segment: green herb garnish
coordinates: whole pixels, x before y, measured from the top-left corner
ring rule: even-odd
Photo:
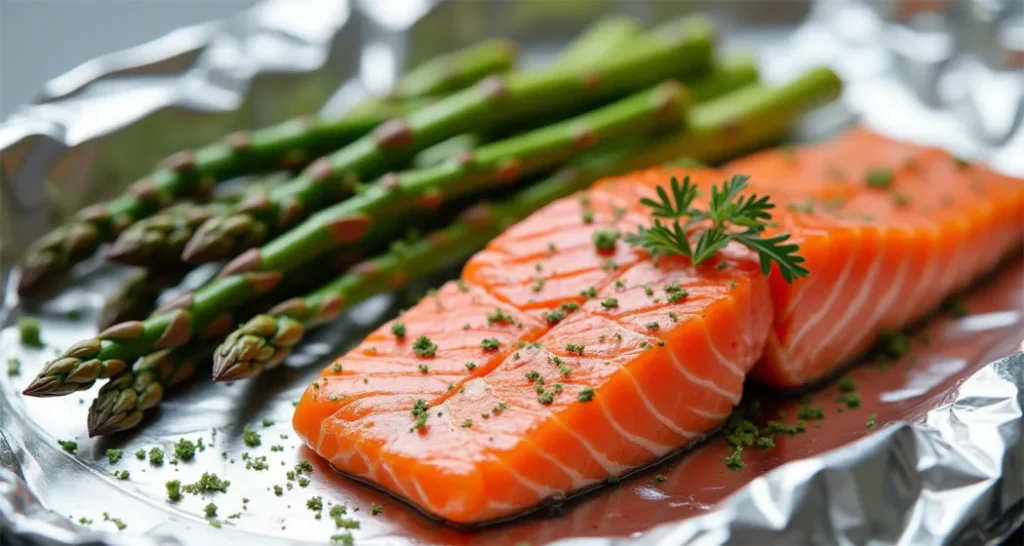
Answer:
[[[260,434],[253,430],[247,425],[245,425],[242,435],[242,439],[246,446],[251,447],[256,447],[261,445],[261,438]]]
[[[429,415],[429,408],[424,400],[418,398],[415,402],[411,412],[415,418],[415,428],[420,429],[424,429]]]
[[[900,358],[908,353],[910,346],[910,340],[906,335],[898,331],[887,329],[883,329],[880,334],[880,339],[883,352],[888,356],[895,358]]]
[[[884,168],[873,168],[866,173],[865,182],[868,187],[876,189],[887,189],[892,185],[894,176],[891,170]]]
[[[230,485],[230,481],[220,479],[216,474],[208,473],[204,473],[196,483],[182,485],[181,490],[188,493],[197,495],[201,493],[212,492],[220,492],[224,493]]]
[[[570,344],[566,344],[565,349],[567,352],[574,353],[580,356],[582,356],[585,349],[585,345],[573,343],[568,343]]]
[[[592,235],[592,239],[597,250],[604,252],[614,250],[616,242],[620,236],[620,232],[617,230],[597,230]]]
[[[164,461],[164,454],[163,450],[157,447],[153,447],[149,452],[149,461],[151,465],[157,466],[161,466]]]
[[[120,518],[116,518],[112,517],[106,512],[103,513],[104,521],[108,521],[112,523],[116,526],[119,531],[123,530],[128,526]]]
[[[733,470],[740,470],[745,467],[745,463],[742,458],[743,449],[743,445],[736,445],[732,454],[724,458],[724,461],[727,467]]]
[[[123,451],[116,449],[107,449],[105,454],[108,460],[108,464],[113,465],[117,463],[122,459],[123,455]]]
[[[514,319],[511,315],[507,314],[500,308],[496,308],[494,312],[487,315],[488,326],[491,326],[495,323],[510,323],[514,321]]]
[[[182,438],[175,445],[175,454],[178,459],[186,461],[192,460],[195,455],[196,447],[194,443],[186,439]]]
[[[39,348],[44,346],[41,337],[41,328],[39,320],[34,317],[22,317],[18,322],[18,327],[21,344],[29,346]]]
[[[671,180],[672,197],[661,187],[656,188],[661,202],[648,198],[641,199],[640,203],[651,208],[656,219],[652,228],[639,228],[638,233],[626,235],[626,242],[644,248],[653,254],[678,255],[688,257],[694,266],[707,260],[734,240],[758,253],[762,274],[770,274],[772,262],[776,263],[785,281],[790,284],[797,278],[806,276],[809,272],[801,264],[806,260],[797,254],[800,246],[793,244],[784,244],[790,237],[788,232],[769,237],[761,236],[771,218],[769,211],[775,207],[768,196],[751,195],[747,197],[739,195],[747,186],[748,175],[735,175],[729,180],[724,182],[721,188],[713,185],[707,212],[690,207],[697,194],[697,189],[686,176],[681,184],[674,176]],[[660,218],[672,219],[672,225],[663,224]],[[691,245],[690,236],[696,235],[696,243]]]
[[[431,341],[428,337],[421,335],[414,341],[413,346],[414,353],[418,356],[425,357],[431,357],[435,356],[438,346]]]

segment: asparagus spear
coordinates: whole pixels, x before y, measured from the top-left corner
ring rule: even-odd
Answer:
[[[411,163],[414,168],[424,168],[440,164],[469,152],[484,143],[485,139],[480,133],[462,133],[422,150],[414,156]]]
[[[163,291],[180,283],[187,273],[187,269],[180,267],[162,267],[164,268],[141,269],[133,274],[107,297],[97,319],[98,330],[103,330],[115,324],[130,320],[138,320],[146,317],[155,309],[158,298]]]
[[[113,377],[101,390],[100,396],[94,401],[89,414],[89,428],[91,436],[107,434],[134,427],[141,419],[143,412],[156,406],[161,399],[164,387],[187,379],[194,375],[194,360],[209,356],[212,348],[204,344],[198,347],[187,346],[148,355],[144,360],[159,363],[158,368],[144,362]],[[638,32],[639,28],[633,19],[622,17],[609,17],[590,27],[567,47],[566,51],[556,59],[555,63],[562,66],[582,66],[594,63],[615,50]],[[477,147],[483,140],[479,133],[464,133],[425,149],[416,155],[413,162],[416,168],[437,165]],[[385,227],[379,233],[367,235],[372,240],[392,240],[394,228]],[[598,159],[589,161],[595,168],[603,163]],[[586,169],[580,168],[576,172],[582,177]],[[365,246],[372,248],[372,243]]]
[[[778,86],[762,83],[753,84],[692,109],[688,129],[654,139],[649,145],[638,151],[630,161],[632,168],[640,168],[665,162],[685,155],[705,163],[714,163],[777,140],[791,129],[795,121],[807,112],[836,99],[842,91],[842,82],[831,69],[818,67],[809,70],[785,84]],[[729,141],[729,147],[722,147],[722,141]]]
[[[381,219],[395,218],[435,208],[444,202],[485,189],[518,181],[523,174],[553,167],[595,143],[656,127],[680,124],[685,96],[679,83],[668,82],[583,115],[482,148],[470,156],[433,167],[401,173],[369,187],[352,198],[325,210],[260,249],[252,249],[228,264],[217,279],[193,294],[186,294],[167,304],[146,321],[126,322],[110,327],[94,338],[73,345],[65,354],[45,367],[24,393],[35,397],[67,393],[68,373],[88,364],[90,380],[111,375],[125,368],[125,361],[165,348],[181,346],[234,309],[259,296],[271,292],[287,273],[335,249],[357,243]],[[80,386],[85,375],[78,373],[72,376]]]
[[[582,65],[589,65],[600,60],[607,55],[613,54],[621,47],[641,32],[641,26],[635,18],[621,15],[610,15],[599,20],[588,27],[570,44],[562,51],[554,61],[555,65],[568,67]]]
[[[212,342],[205,342],[174,350],[163,350],[140,359],[131,369],[121,373],[102,386],[89,411],[88,418],[88,428],[90,437],[126,430],[135,426],[141,421],[145,411],[154,407],[162,400],[164,389],[185,382],[194,376],[199,363],[209,360]]]
[[[165,389],[191,379],[195,371],[195,363],[211,359],[216,344],[212,339],[172,349],[167,349],[145,356],[130,369],[126,369],[112,376],[109,382],[104,385],[90,407],[88,425],[90,436],[109,434],[129,429],[137,425],[145,412],[154,408],[160,403]],[[301,293],[351,267],[361,257],[378,251],[382,246],[381,241],[394,241],[403,229],[400,224],[383,225],[375,232],[367,236],[368,242],[355,252],[350,249],[335,254],[324,260],[318,260],[316,268],[288,278],[278,291],[288,294]],[[432,218],[415,218],[412,224],[431,223]],[[252,307],[268,308],[268,304],[258,304]],[[442,211],[442,215],[448,215],[448,211]]]
[[[637,154],[654,146],[657,153],[647,160],[659,162],[682,155],[703,162],[719,161],[737,155],[753,146],[781,138],[801,115],[836,97],[840,88],[839,80],[828,69],[815,69],[783,86],[774,89],[759,85],[738,92],[694,108],[690,125],[676,136],[645,137],[611,144],[603,150],[579,158],[553,177],[527,189],[505,202],[494,205],[482,205],[467,212],[455,223],[412,245],[402,245],[381,256],[355,267],[343,276],[306,295],[283,302],[265,314],[256,316],[230,334],[214,354],[214,380],[232,381],[251,377],[280,363],[302,339],[307,329],[334,319],[347,307],[407,280],[432,273],[450,262],[469,255],[506,227],[550,202],[584,188],[596,179],[651,165],[635,159]],[[742,137],[732,138],[731,129],[737,119],[749,121],[748,129]]]
[[[696,103],[700,103],[714,99],[757,81],[759,77],[758,70],[753,58],[747,55],[737,55],[728,57],[714,64],[708,73],[686,84]]]
[[[142,357],[131,367],[110,376],[110,381],[103,385],[90,407],[88,418],[88,428],[90,437],[126,430],[135,426],[141,421],[144,412],[157,406],[162,401],[164,389],[189,381],[195,374],[197,364],[210,360],[218,338],[236,325],[233,315],[223,315],[213,329],[209,328],[205,334],[208,339],[173,349],[165,349]],[[286,294],[300,292],[313,281],[313,285],[331,274],[347,269],[358,260],[352,252],[340,252],[317,264],[317,268],[292,277],[277,291]],[[392,236],[394,228],[384,230],[375,236]],[[268,303],[251,305],[251,309],[267,309]],[[93,380],[80,384],[82,389],[91,387]]]
[[[101,243],[111,240],[129,225],[169,205],[176,199],[207,192],[218,182],[239,176],[281,168],[301,168],[314,159],[354,141],[385,121],[418,109],[427,102],[420,100],[395,101],[373,100],[340,119],[323,119],[310,116],[300,117],[251,132],[240,131],[205,147],[180,152],[169,157],[151,174],[133,184],[126,192],[110,201],[90,206],[80,211],[72,220],[48,233],[28,248],[21,261],[18,291],[23,296],[30,296],[70,269],[74,265],[94,254]],[[399,79],[396,96],[412,99],[419,90],[429,92],[469,84],[476,78],[507,69],[513,62],[514,48],[500,41],[494,41],[451,54],[440,63],[428,63],[410,75],[410,80]]]
[[[635,18],[626,16],[612,15],[604,18],[589,26],[577,37],[553,60],[552,65],[569,68],[593,65],[606,56],[614,53],[642,30]],[[422,150],[413,157],[412,164],[417,168],[435,165],[479,146],[488,140],[482,133],[465,133],[455,136]]]
[[[554,66],[545,70],[518,73],[505,77],[493,76],[474,86],[400,119],[391,120],[367,136],[311,165],[294,181],[274,189],[265,201],[248,201],[229,217],[212,219],[198,231],[186,247],[183,259],[192,263],[222,260],[246,250],[237,240],[253,241],[259,232],[279,233],[311,213],[350,195],[358,180],[379,175],[397,160],[407,158],[417,151],[468,130],[485,130],[507,121],[544,113],[554,113],[577,108],[582,104],[620,96],[668,78],[707,68],[713,39],[710,27],[704,20],[687,21],[685,36],[661,36],[643,41],[588,68]],[[247,227],[253,232],[238,236],[238,230],[228,232],[221,227],[228,222]]]
[[[207,203],[182,202],[168,207],[151,216],[138,220],[122,231],[106,254],[107,259],[121,264],[145,267],[180,262],[180,255],[186,243],[198,227],[211,218],[225,213],[231,205],[244,198],[264,192],[273,185],[282,183],[290,177],[289,173],[282,172],[260,178],[246,184],[243,190]]]
[[[515,45],[507,40],[493,39],[478,43],[460,51],[436,57],[415,68],[399,79],[390,95],[391,99],[404,99],[444,94],[467,86],[491,74],[505,72],[512,67],[517,57]]]
[[[144,267],[163,264],[178,260],[182,250],[196,228],[211,218],[228,210],[228,204],[219,202],[201,203],[182,202],[166,208],[149,217],[138,220],[122,231],[106,254],[107,259],[123,264]]]

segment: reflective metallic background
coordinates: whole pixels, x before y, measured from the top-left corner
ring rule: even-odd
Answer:
[[[248,8],[256,2],[249,0],[205,0],[184,5],[178,0],[151,0],[144,2],[127,2],[120,0],[48,0],[44,2],[20,1],[0,1],[0,64],[3,68],[3,76],[0,80],[0,120],[7,118],[19,105],[34,101],[47,81],[95,57],[146,42],[179,28],[225,17]]]

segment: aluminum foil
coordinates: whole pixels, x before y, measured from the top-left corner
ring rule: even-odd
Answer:
[[[834,385],[813,395],[828,415],[802,435],[780,439],[775,450],[749,452],[743,471],[729,471],[721,461],[728,449],[720,438],[596,492],[505,525],[470,532],[439,524],[385,494],[338,475],[301,445],[290,428],[292,403],[325,362],[352,344],[401,305],[401,293],[377,297],[315,335],[281,369],[230,387],[200,380],[169,394],[160,410],[135,431],[118,437],[87,440],[84,420],[94,390],[58,399],[26,399],[17,394],[53,352],[91,333],[96,310],[122,271],[94,260],[77,268],[75,282],[46,302],[19,301],[9,286],[2,295],[0,359],[20,358],[20,375],[0,377],[0,526],[4,543],[107,544],[233,544],[324,543],[336,530],[326,513],[320,520],[305,505],[310,497],[347,505],[362,527],[354,532],[358,544],[559,544],[984,543],[997,541],[1024,519],[1022,386],[1024,371],[1024,263],[1017,256],[966,294],[967,317],[938,316],[916,332],[909,357],[882,369],[869,363],[851,370],[861,396],[860,408],[840,407]],[[607,11],[628,11],[651,22],[694,7],[692,2],[369,1],[355,3],[286,0],[263,4],[230,20],[187,28],[148,44],[94,60],[47,84],[39,104],[27,106],[0,125],[0,247],[4,278],[24,244],[72,210],[115,192],[175,148],[199,144],[234,128],[256,126],[319,108],[338,111],[370,92],[386,89],[399,70],[434,53],[494,34],[520,40],[528,64],[539,63],[588,21]],[[1019,11],[1014,2],[837,2],[717,2],[705,6],[720,23],[727,48],[754,48],[767,79],[781,79],[812,63],[825,62],[839,69],[848,83],[841,107],[812,117],[802,129],[804,138],[821,138],[856,118],[886,133],[939,145],[981,159],[1018,176],[1024,172],[1024,132],[1020,128],[1022,85]],[[207,471],[233,482],[226,493],[167,503],[164,481],[194,481]],[[44,349],[23,348],[13,324],[25,313],[43,318]],[[761,400],[765,411],[795,413],[801,402],[777,397],[752,386],[746,397]],[[194,462],[170,463],[173,444],[181,438],[205,441]],[[134,458],[135,450],[162,447],[168,455],[161,467]],[[306,487],[285,476],[302,459],[315,467]],[[240,437],[246,423],[262,435],[261,447],[247,448]],[[267,457],[268,471],[246,470],[245,454]],[[202,514],[210,501],[218,505],[217,529]],[[124,460],[110,466],[104,454],[111,448],[124,450]],[[75,453],[62,452],[56,440],[77,440]],[[384,504],[383,514],[370,515],[371,503]],[[116,480],[114,470],[129,470],[129,480]],[[121,532],[103,513],[128,525]]]

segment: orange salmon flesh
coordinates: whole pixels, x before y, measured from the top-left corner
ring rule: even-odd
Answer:
[[[501,234],[466,264],[461,280],[449,282],[327,367],[298,403],[292,424],[305,443],[339,470],[377,484],[438,517],[464,525],[510,516],[657,460],[717,429],[740,400],[747,375],[775,386],[796,387],[820,379],[869,349],[882,329],[903,327],[934,309],[946,297],[992,268],[1002,257],[1020,249],[1024,235],[1024,182],[961,162],[939,150],[893,141],[859,128],[829,142],[788,151],[774,150],[752,155],[719,169],[656,168],[598,182],[593,188],[547,206]],[[625,243],[620,237],[652,222],[649,209],[638,202],[674,177],[689,176],[704,194],[736,172],[751,175],[749,191],[770,195],[776,206],[767,235],[789,232],[811,274],[788,285],[776,269],[764,277],[755,253],[734,243],[696,268],[682,257],[654,257]],[[392,332],[395,321],[406,327],[402,338]]]

